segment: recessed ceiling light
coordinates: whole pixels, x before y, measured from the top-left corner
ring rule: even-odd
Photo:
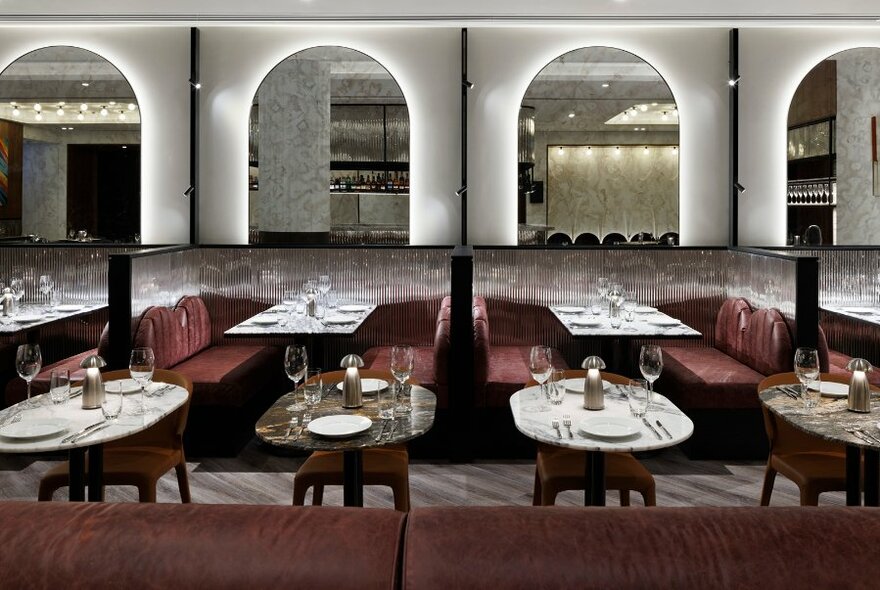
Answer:
[[[572,112],[568,114],[568,118],[573,118],[575,117],[575,113],[573,112]]]
[[[562,146],[561,145],[558,149],[558,153],[559,155],[563,155],[564,151]]]
[[[129,111],[132,111],[136,109],[137,108],[136,104],[132,103],[129,103],[127,108],[128,108]]]
[[[640,129],[639,127],[635,127],[634,130],[635,131],[639,131]]]
[[[85,82],[81,82],[82,87],[89,87],[91,83],[83,81]]]
[[[17,117],[20,116],[20,111],[16,106],[12,111],[13,116]]]
[[[667,121],[668,119],[668,114],[664,111],[661,117],[662,122],[663,121]]]
[[[602,83],[602,88],[606,88],[610,87],[610,84],[608,83]]]
[[[56,114],[60,117],[64,115],[64,109],[60,107],[56,110]]]
[[[108,114],[108,110],[104,107],[102,107],[100,111],[100,115],[104,117],[106,117]]]
[[[649,151],[649,147],[647,146],[645,146],[644,150],[644,154],[647,155],[648,155]]]
[[[651,105],[654,106],[658,106],[658,103],[656,102],[652,102]]]
[[[43,119],[43,115],[38,112],[35,117],[35,120],[40,121],[44,120]]]
[[[643,112],[646,112],[648,109],[648,105],[646,104],[644,104],[639,106],[639,110]]]
[[[677,153],[678,149],[677,146],[673,146],[672,149],[673,153]]]
[[[627,121],[629,120],[629,116],[627,114],[623,114],[621,118],[623,121]]]
[[[87,111],[89,107],[88,106],[88,105],[84,103],[80,105],[80,111]]]
[[[15,105],[16,107],[17,103],[16,101],[12,101],[11,100],[10,105],[14,107]]]
[[[116,105],[116,102],[114,101],[109,101],[109,103],[108,104],[112,106]]]
[[[591,146],[587,146],[587,155],[590,156],[592,155],[592,150]]]
[[[127,120],[126,119],[126,116],[124,112],[120,111],[120,113],[118,116],[118,120],[123,121]]]
[[[35,103],[33,108],[34,108],[35,111],[40,112],[42,109],[42,107],[40,103]]]
[[[127,149],[127,145],[124,145],[123,144],[122,149]]]
[[[79,113],[77,116],[77,120],[82,121],[86,118],[85,117],[82,113]]]

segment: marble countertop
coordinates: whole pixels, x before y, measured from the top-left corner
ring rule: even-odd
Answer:
[[[844,316],[851,319],[875,325],[880,325],[880,307],[865,305],[854,305],[850,306],[836,305],[823,305],[819,308],[825,311]]]
[[[694,427],[692,421],[671,402],[659,393],[655,393],[651,408],[646,416],[650,423],[660,432],[662,439],[658,439],[656,435],[638,419],[631,416],[625,393],[626,386],[610,385],[605,392],[605,409],[597,411],[583,409],[583,392],[567,392],[561,405],[551,405],[544,400],[551,410],[542,412],[531,411],[539,404],[538,395],[540,390],[537,386],[518,391],[510,399],[510,406],[517,429],[529,438],[551,445],[587,451],[616,452],[637,452],[664,448],[676,445],[686,440],[692,435]],[[618,439],[605,439],[592,436],[582,431],[579,426],[584,420],[607,417],[624,417],[637,421],[640,430],[632,436]],[[573,422],[572,430],[573,438],[569,438],[567,428],[560,426],[562,438],[551,425],[551,419],[557,418],[561,420],[564,414],[570,415]],[[656,423],[659,419],[673,437],[668,437]]]
[[[22,412],[20,423],[45,419],[59,419],[69,423],[64,431],[48,437],[33,439],[14,439],[0,436],[0,453],[31,453],[69,450],[117,440],[144,430],[183,405],[187,398],[187,392],[183,387],[174,386],[157,396],[143,398],[146,411],[143,415],[132,415],[126,408],[126,402],[130,396],[126,394],[123,404],[122,414],[115,423],[73,443],[60,442],[66,437],[88,426],[103,420],[102,410],[98,409],[81,409],[81,397],[75,397],[60,405],[53,405],[46,394],[33,397],[39,407],[27,410],[22,402],[0,412],[0,431],[11,423],[17,413]],[[150,387],[155,390],[162,385],[154,383]]]
[[[284,437],[292,416],[300,417],[303,412],[287,410],[294,401],[303,402],[301,389],[296,391],[296,400],[293,392],[284,394],[256,423],[256,433],[260,439],[275,446],[308,451],[335,451],[374,448],[406,442],[424,434],[433,426],[436,406],[436,397],[434,393],[420,386],[411,386],[412,413],[395,418],[396,426],[389,440],[375,441],[383,423],[378,417],[377,395],[364,395],[362,408],[348,409],[342,407],[342,395],[333,382],[325,382],[322,400],[311,411],[312,419],[330,415],[349,414],[364,416],[372,420],[372,427],[360,435],[340,439],[324,438],[313,435],[305,427],[298,438],[294,437],[299,427],[294,427],[291,437]]]
[[[554,316],[563,324],[571,336],[577,338],[589,337],[634,338],[701,338],[703,334],[674,318],[656,310],[650,313],[639,313],[633,312],[633,321],[625,321],[625,310],[621,310],[622,321],[620,328],[612,328],[607,308],[603,308],[602,314],[596,316],[591,314],[589,310],[582,306],[574,305],[570,306],[553,306],[549,307]],[[560,307],[568,307],[581,310],[577,313],[564,313],[559,310]],[[676,322],[675,325],[666,326],[656,325],[657,323]],[[575,325],[579,322],[590,322],[596,325]]]
[[[845,430],[846,427],[858,427],[875,436],[880,437],[880,401],[873,397],[871,404],[872,412],[868,413],[851,412],[847,408],[848,401],[846,397],[837,399],[821,397],[817,407],[810,410],[805,409],[802,399],[795,399],[787,395],[777,386],[759,392],[760,401],[772,412],[802,431],[828,441],[842,444],[874,449],[880,449],[880,445],[872,445]]]
[[[69,309],[69,311],[49,310],[43,305],[24,305],[16,316],[8,317],[0,316],[0,335],[12,335],[40,328],[49,324],[88,314],[107,307],[107,303],[88,303],[67,308],[67,304],[60,306],[62,310]],[[21,322],[17,320],[23,316],[32,316],[36,321]]]
[[[373,304],[363,304],[366,310],[358,312],[342,312],[337,309],[327,310],[327,314],[322,320],[302,314],[296,313],[291,305],[276,305],[240,323],[226,331],[223,335],[233,337],[258,337],[312,335],[330,335],[349,336],[353,335],[376,308]],[[268,325],[256,323],[265,320],[274,322]],[[337,319],[341,319],[347,322],[337,324],[331,323]]]

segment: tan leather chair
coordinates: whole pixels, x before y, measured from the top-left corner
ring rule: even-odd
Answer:
[[[192,382],[186,376],[167,370],[155,369],[152,381],[177,385],[187,390],[188,399],[180,408],[146,430],[104,445],[104,485],[128,485],[137,487],[140,502],[155,502],[157,481],[171,469],[175,469],[182,503],[189,503],[191,499],[183,443],[183,439],[193,388]],[[38,500],[43,501],[51,500],[54,491],[61,487],[69,485],[69,463],[65,461],[49,470],[42,478],[39,485]],[[102,377],[105,381],[128,378],[131,374],[126,370],[105,372]]]
[[[830,491],[842,491],[846,490],[845,445],[829,442],[799,430],[784,420],[779,419],[762,404],[762,410],[770,448],[760,500],[762,506],[769,505],[776,474],[780,473],[795,483],[800,491],[800,505],[805,506],[817,506],[820,493]],[[758,386],[758,391],[782,384],[800,384],[794,373],[780,373],[765,378]],[[821,380],[848,384],[847,376],[822,373]]]
[[[408,451],[405,445],[389,445],[378,449],[367,449],[363,451],[363,472],[365,485],[389,486],[392,490],[396,510],[409,511]],[[305,497],[308,488],[313,487],[313,505],[322,505],[324,485],[343,485],[343,453],[339,451],[315,451],[305,461],[295,474],[292,505],[304,505]],[[360,375],[365,378],[380,378],[390,382],[394,381],[390,371],[370,370],[360,369]],[[334,383],[342,381],[345,371],[334,371],[322,374],[323,383]],[[408,383],[417,384],[414,380],[410,379]]]
[[[586,452],[566,449],[538,442],[533,502],[535,506],[554,506],[556,495],[564,490],[585,490]],[[656,502],[654,477],[631,453],[605,453],[606,479],[606,490],[618,490],[621,506],[630,506],[630,490],[641,493],[645,506],[655,506]],[[616,384],[628,384],[629,378],[611,373],[602,373],[603,379]],[[585,376],[585,370],[566,370],[565,378],[580,378]],[[527,386],[537,385],[535,381],[530,381]]]

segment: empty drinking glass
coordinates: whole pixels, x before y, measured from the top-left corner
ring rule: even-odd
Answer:
[[[324,274],[319,276],[317,286],[318,290],[322,295],[326,295],[330,291],[331,287],[331,283],[329,275]]]
[[[808,380],[814,380],[818,378],[820,373],[818,354],[817,349],[805,347],[801,347],[796,350],[794,358],[794,371],[801,384],[802,393],[805,393],[806,384]]]
[[[410,401],[407,395],[407,390],[404,384],[411,375],[414,368],[414,356],[413,347],[406,345],[400,345],[392,347],[391,356],[390,369],[392,374],[398,383],[397,392],[398,403],[396,407],[396,412],[400,414],[410,413],[412,409]]]
[[[306,425],[310,422],[312,417],[311,413],[313,408],[321,401],[322,395],[322,389],[323,385],[321,371],[319,368],[308,368],[306,374],[306,380],[303,389],[305,402],[307,409],[303,417],[303,424]]]
[[[23,297],[25,293],[23,281],[19,278],[11,278],[9,286],[11,290],[16,303],[14,310],[17,314],[20,310],[20,302]]]
[[[552,405],[559,405],[563,402],[565,395],[565,371],[558,369],[552,369],[548,382],[547,392],[549,401]]]
[[[805,409],[811,410],[817,407],[819,403],[821,394],[821,380],[817,378],[818,379],[808,379],[804,384],[803,400]]]
[[[70,391],[70,378],[68,369],[53,369],[50,375],[50,382],[49,397],[53,404],[58,405],[63,404],[69,399]]]
[[[630,322],[634,321],[634,312],[636,305],[636,301],[630,298],[626,300],[623,304],[624,312],[625,312],[624,317],[625,321]]]
[[[31,383],[34,378],[39,372],[42,366],[42,359],[39,345],[35,344],[25,344],[18,346],[16,356],[16,369],[19,376],[27,382],[27,397],[25,406],[29,408],[37,407],[31,399]]]
[[[129,367],[131,377],[141,386],[140,399],[133,406],[132,411],[132,415],[139,415],[144,413],[144,398],[147,394],[146,389],[151,382],[155,368],[155,359],[153,351],[150,347],[140,347],[132,349],[130,357],[130,362]]]
[[[640,418],[646,415],[649,402],[649,397],[648,382],[644,379],[635,379],[629,381],[629,385],[626,391],[627,400],[629,405],[630,411],[633,416]]]
[[[590,309],[591,313],[595,316],[601,315],[603,308],[603,297],[600,295],[594,295],[590,300]]]
[[[51,307],[51,294],[55,287],[55,285],[51,275],[46,274],[40,276],[39,281],[39,287],[40,293],[45,297],[46,305]]]
[[[304,411],[306,408],[304,404],[296,400],[296,391],[299,381],[303,380],[308,370],[308,354],[305,346],[299,345],[290,345],[285,349],[284,362],[284,368],[288,378],[294,382],[294,390],[293,395],[295,402],[287,408],[290,411]]]
[[[121,380],[107,382],[105,385],[105,391],[104,398],[101,404],[102,413],[105,419],[109,421],[115,421],[121,413],[123,403],[122,382]]]
[[[653,402],[653,384],[659,377],[663,368],[663,364],[662,351],[659,345],[648,344],[641,347],[639,359],[639,367],[641,373],[649,385],[649,403]]]
[[[379,390],[377,395],[378,415],[379,419],[393,419],[394,417],[397,395],[399,384],[394,382],[387,387]]]
[[[338,294],[333,290],[329,290],[326,296],[326,302],[327,308],[332,310],[336,308],[338,304]]]

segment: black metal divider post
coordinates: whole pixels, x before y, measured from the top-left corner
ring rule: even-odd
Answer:
[[[473,290],[473,248],[469,246],[457,246],[453,251],[451,261],[451,305],[450,346],[447,381],[450,416],[450,458],[455,461],[468,461],[473,459],[474,454],[470,443],[472,439],[472,417],[475,404],[474,379],[474,338],[472,312]]]

